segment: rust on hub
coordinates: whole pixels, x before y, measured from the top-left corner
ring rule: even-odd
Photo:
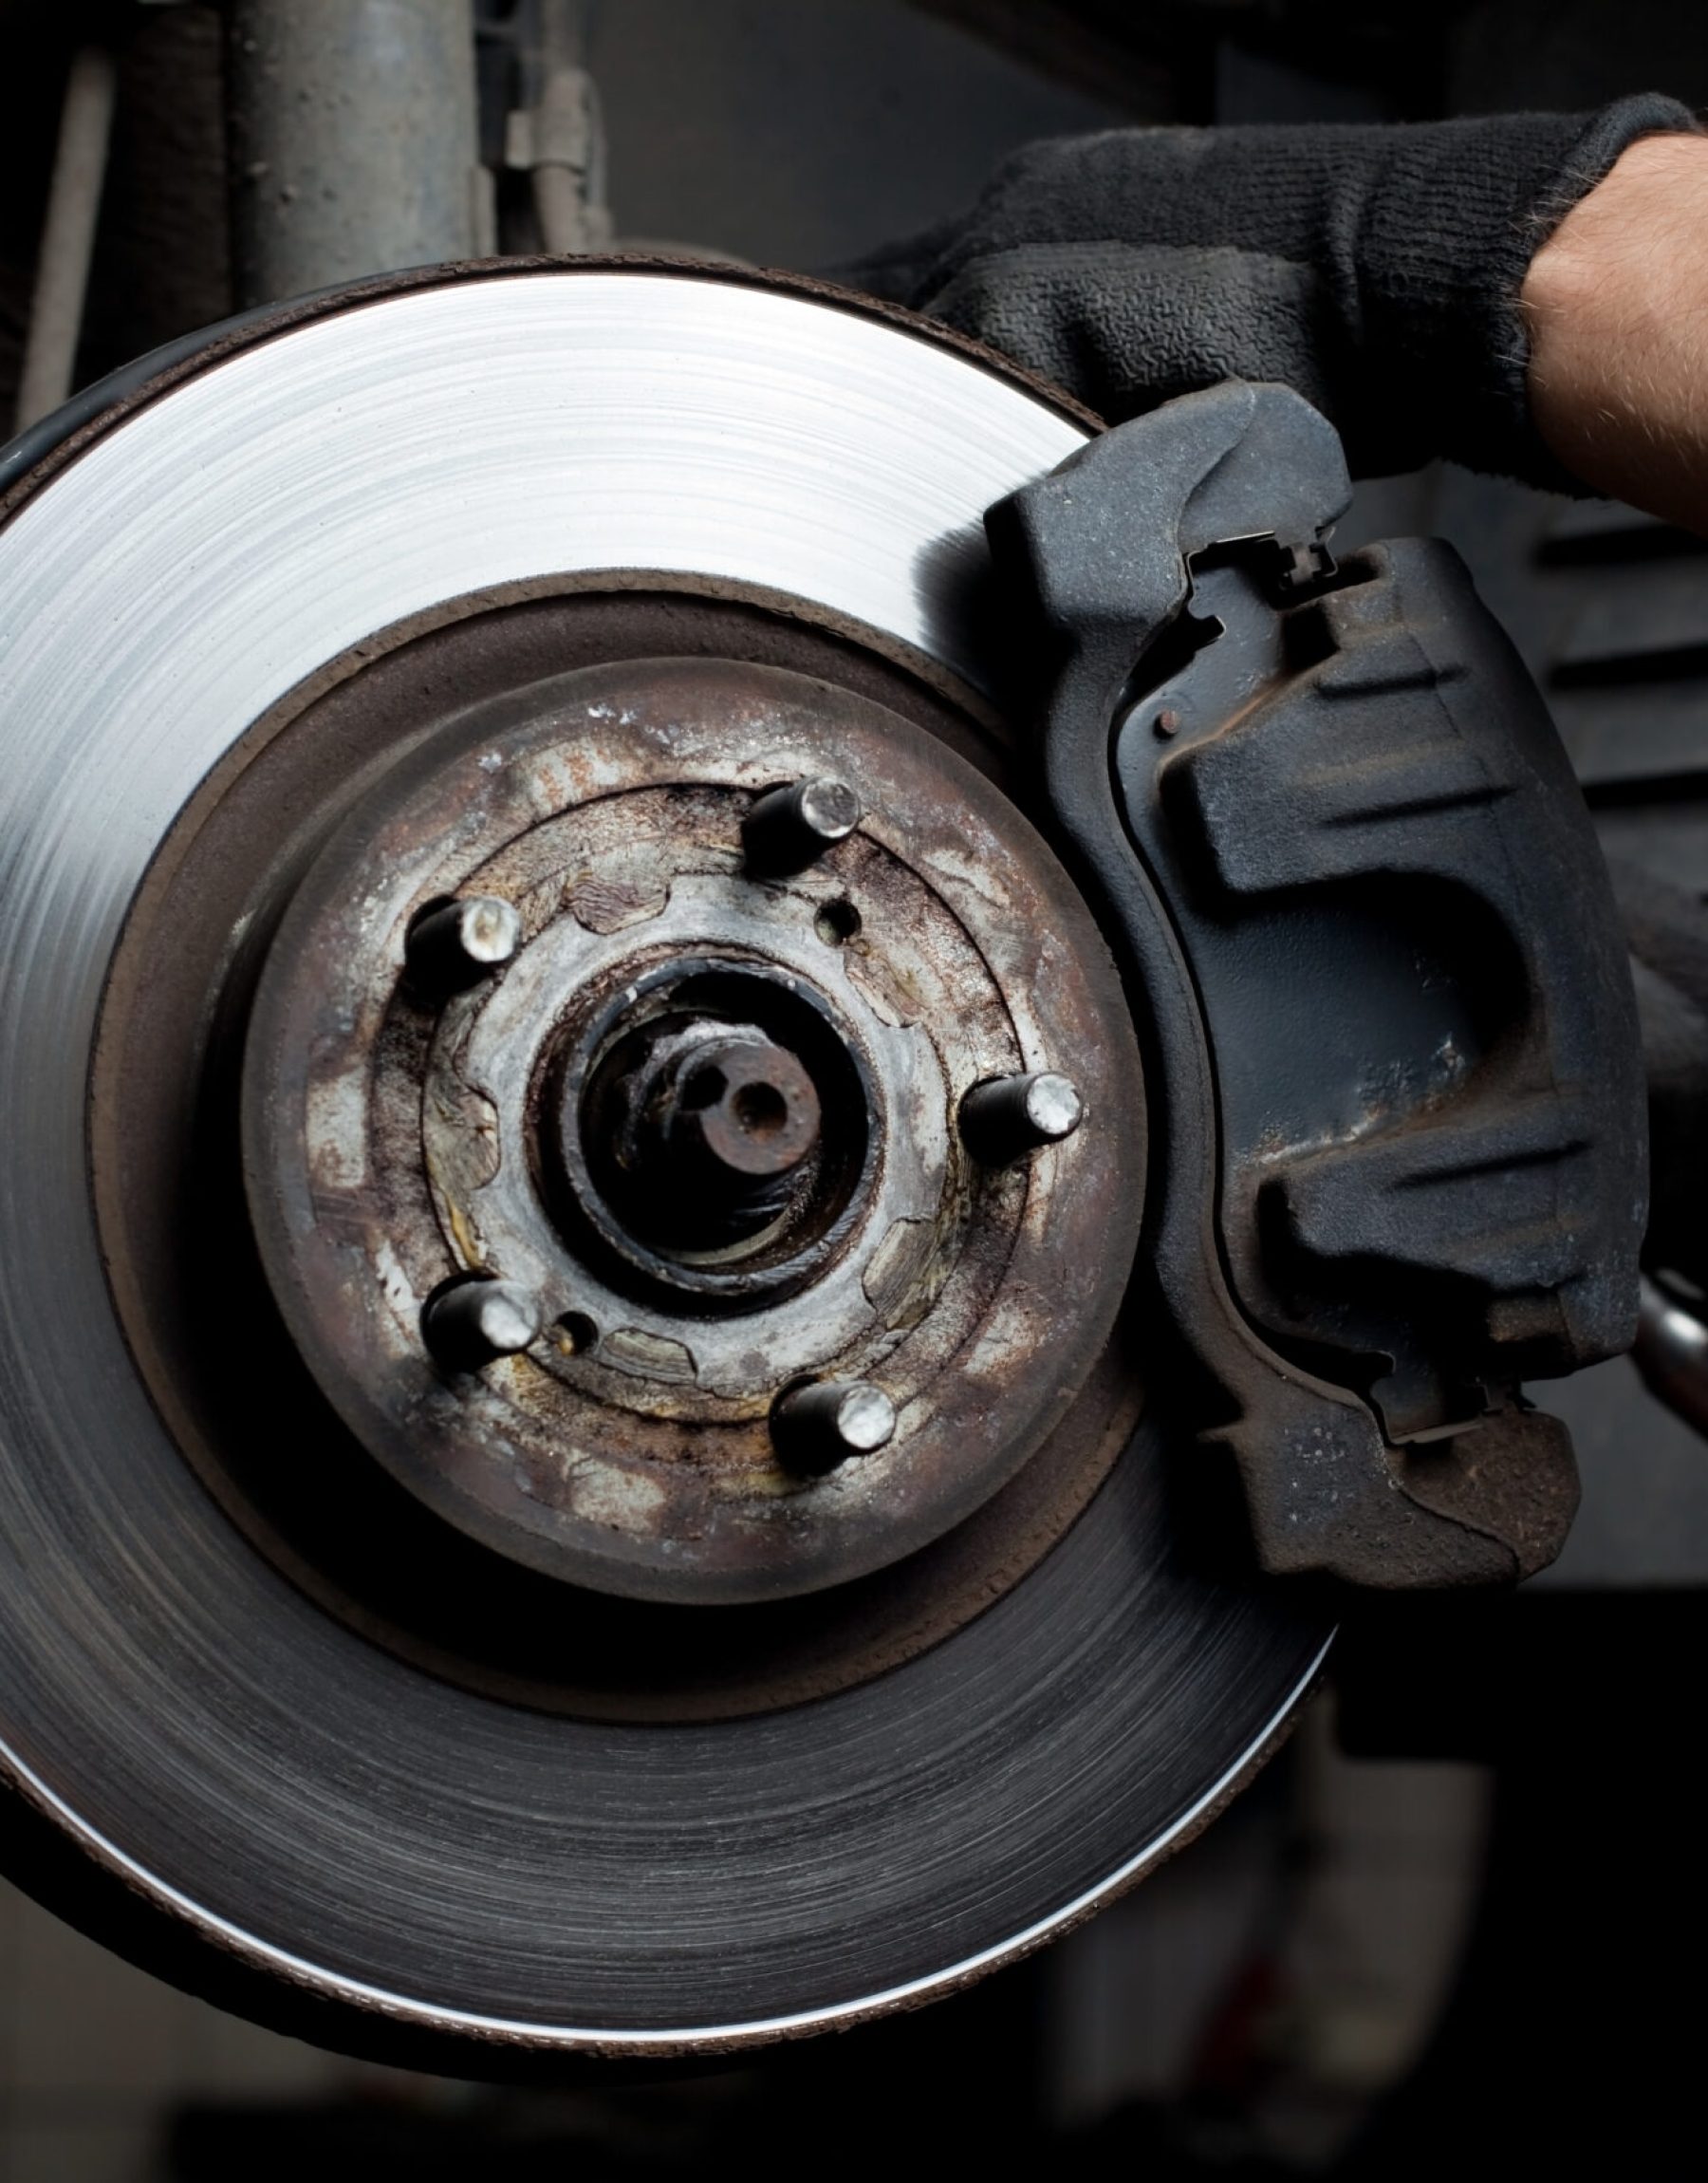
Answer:
[[[1070,883],[1017,810],[967,764],[870,699],[776,667],[668,658],[580,671],[465,709],[379,777],[305,874],[269,946],[246,1039],[245,1152],[250,1208],[270,1288],[321,1390],[374,1457],[436,1514],[511,1559],[577,1586],[687,1606],[797,1598],[893,1568],[970,1520],[1036,1455],[1067,1412],[1109,1332],[1132,1250],[1144,1139],[1139,1067],[1118,979]],[[961,1139],[960,1104],[976,1084],[1043,1074],[1069,1054],[1093,1125],[1012,1166],[982,1166]],[[536,1298],[546,1338],[461,1379],[438,1373],[421,1340],[420,1300],[460,1274],[515,1283]],[[436,900],[479,897],[515,905],[521,940],[501,976],[435,1000],[398,974],[412,920]],[[772,1433],[778,1396],[807,1381],[880,1390],[895,1427],[856,1464],[791,1465]],[[777,777],[843,783],[866,817],[790,875],[752,869],[751,813]]]
[[[329,1613],[415,1665],[473,1689],[596,1719],[727,1718],[846,1689],[931,1648],[1018,1581],[1079,1517],[1126,1441],[1141,1400],[1142,1325],[1104,1346],[1097,1289],[1137,1225],[1144,1139],[1137,1064],[1114,971],[1074,890],[1005,794],[1000,753],[965,714],[844,642],[740,604],[622,593],[456,603],[407,640],[367,647],[253,733],[233,785],[218,776],[185,809],[130,921],[105,1002],[93,1100],[96,1202],[128,1338],[199,1476],[251,1543]],[[422,1297],[459,1273],[506,1274],[513,1240],[491,1215],[493,1197],[548,1190],[510,1136],[495,1172],[495,1115],[459,1042],[519,981],[550,1025],[550,992],[621,1005],[624,961],[644,980],[680,950],[713,894],[763,911],[766,947],[856,1013],[863,1038],[919,1036],[947,1054],[989,1040],[975,997],[993,979],[1025,1061],[1070,1061],[1099,1116],[1064,1168],[1047,1153],[983,1335],[967,1311],[968,1259],[1001,1269],[1016,1177],[960,1172],[949,1204],[987,1197],[968,1252],[951,1224],[890,1227],[876,1264],[856,1255],[866,1170],[849,1174],[799,1310],[852,1293],[903,1369],[837,1352],[820,1369],[875,1374],[904,1408],[898,1443],[826,1480],[793,1475],[714,1393],[706,1341],[778,1324],[774,1302],[690,1325],[678,1303],[676,1349],[633,1339],[639,1312],[576,1278],[541,1294],[543,1339],[466,1384],[454,1421],[426,1418],[421,1469],[403,1492],[404,1444],[368,1462],[325,1392],[376,1353],[410,1375],[426,1361],[400,1345],[407,1295],[322,1277],[325,1259],[392,1268]],[[447,896],[497,892],[517,904],[526,934],[501,979],[439,1005],[375,979],[355,1035],[379,1073],[346,1143],[367,1174],[322,1150],[312,1278],[288,1333],[257,1259],[235,1144],[187,1118],[232,1112],[257,958],[240,961],[211,1046],[207,994],[225,976],[232,930],[272,931],[297,875],[273,868],[280,807],[340,813],[373,754],[438,751],[473,702],[490,723],[538,721],[586,674],[585,701],[558,716],[557,750],[526,767],[469,764],[469,802],[445,756],[433,814],[399,838],[411,868],[405,922]],[[875,820],[782,885],[742,875],[741,817],[784,766],[844,768],[852,755]],[[593,1589],[554,1552],[588,1485],[629,1521],[660,1481],[645,1527],[689,1579]],[[1009,1483],[926,1544],[861,1577],[869,1504],[891,1493],[904,1523],[944,1467],[980,1486],[1012,1455]],[[304,1001],[351,968],[332,937],[297,958]],[[550,1081],[512,1089],[526,1129],[550,1138]],[[774,1243],[758,1243],[737,1281],[759,1287]],[[723,1608],[667,1604],[705,1589],[708,1558]],[[1038,1300],[1080,1330],[1053,1346]],[[473,1490],[451,1515],[457,1459]],[[731,1269],[699,1263],[692,1279],[730,1282]],[[878,1157],[895,1128],[878,1106]],[[259,1352],[269,1399],[253,1401]]]

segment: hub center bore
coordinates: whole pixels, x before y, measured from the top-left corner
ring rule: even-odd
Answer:
[[[595,1147],[621,1181],[620,1206],[632,1226],[665,1251],[687,1255],[735,1248],[756,1237],[786,1214],[820,1143],[822,1109],[816,1086],[800,1059],[758,1026],[693,1017],[664,1019],[644,1036],[642,1052],[613,1079],[610,1060],[582,1098],[567,1097],[558,1126],[613,1132],[609,1147]]]
[[[912,738],[896,716],[821,681],[733,663],[661,660],[578,672],[468,709],[407,755],[329,834],[272,936],[245,1034],[243,1128],[247,1200],[273,1294],[322,1387],[369,1450],[426,1503],[500,1552],[577,1584],[690,1604],[743,1604],[826,1590],[906,1559],[985,1506],[1056,1426],[1107,1325],[1125,1259],[1106,1242],[1142,1129],[1118,990],[1043,846],[970,769]]]
[[[841,1014],[802,980],[758,961],[686,954],[621,980],[601,1007],[571,1016],[549,1061],[535,1149],[548,1208],[570,1248],[592,1249],[622,1285],[692,1310],[742,1310],[801,1287],[845,1240],[881,1130],[880,1101]]]

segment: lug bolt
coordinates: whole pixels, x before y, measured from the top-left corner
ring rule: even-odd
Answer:
[[[411,984],[424,997],[441,1000],[478,984],[512,959],[521,942],[521,922],[514,905],[500,897],[472,896],[452,901],[419,918],[411,928],[406,942],[406,973]]]
[[[541,1335],[543,1319],[536,1299],[529,1290],[513,1283],[480,1277],[458,1282],[431,1300],[422,1314],[422,1334],[435,1359],[446,1370],[473,1372],[499,1357],[521,1353]]]
[[[792,1389],[778,1399],[771,1411],[772,1439],[780,1457],[791,1469],[822,1476],[850,1458],[874,1453],[894,1437],[898,1419],[892,1400],[880,1387],[864,1382],[826,1381]]]
[[[1005,1166],[1046,1146],[1065,1141],[1080,1127],[1084,1110],[1079,1092],[1070,1079],[1052,1072],[1010,1074],[975,1085],[962,1097],[958,1123],[968,1150],[982,1166]]]
[[[758,877],[786,877],[807,868],[858,827],[863,814],[861,800],[852,786],[835,777],[822,776],[773,789],[755,799],[741,825],[748,871]]]

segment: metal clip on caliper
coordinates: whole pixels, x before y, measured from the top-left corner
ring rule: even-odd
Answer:
[[[1228,382],[1109,431],[986,518],[1000,569],[1035,615],[1050,668],[1042,742],[1048,800],[1120,944],[1145,1041],[1153,1135],[1145,1254],[1202,1440],[1233,1459],[1262,1566],[1387,1589],[1508,1580],[1545,1566],[1561,1548],[1578,1496],[1566,1427],[1524,1402],[1520,1382],[1569,1372],[1626,1348],[1634,1332],[1645,1203],[1644,1092],[1628,961],[1596,835],[1541,697],[1450,548],[1438,541],[1389,542],[1331,561],[1324,540],[1350,496],[1344,457],[1332,427],[1286,388]]]

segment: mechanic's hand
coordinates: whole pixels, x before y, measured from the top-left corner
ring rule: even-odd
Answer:
[[[1601,494],[1631,503],[1694,531],[1708,533],[1708,136],[1680,134],[1644,137],[1624,150],[1606,177],[1573,207],[1532,262],[1519,296],[1532,338],[1527,387],[1535,422],[1550,450],[1568,470]]]
[[[1645,95],[1585,115],[1518,114],[1415,124],[1131,129],[1030,146],[1007,162],[969,212],[843,271],[851,284],[935,315],[1066,387],[1112,422],[1227,377],[1278,381],[1293,386],[1338,425],[1355,475],[1382,475],[1442,457],[1564,491],[1580,483],[1708,526],[1708,143],[1685,106]]]

